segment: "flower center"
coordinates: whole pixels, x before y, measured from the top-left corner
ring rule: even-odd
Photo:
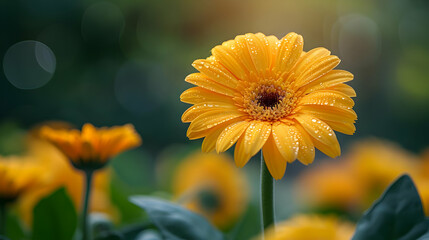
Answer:
[[[243,110],[249,114],[253,119],[267,121],[275,121],[287,116],[289,114],[290,114],[295,107],[297,101],[294,92],[286,86],[278,82],[266,80],[262,81],[249,84],[249,85],[244,92],[244,101]]]

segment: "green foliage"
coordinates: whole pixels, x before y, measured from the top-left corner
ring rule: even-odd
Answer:
[[[25,232],[24,231],[20,223],[18,216],[17,216],[14,214],[8,214],[6,222],[6,235],[9,239],[14,240],[26,239],[27,233]]]
[[[151,220],[165,238],[170,240],[198,240],[202,239],[213,240],[224,240],[225,238],[221,232],[216,229],[204,218],[178,205],[162,200],[154,198],[141,196],[132,196],[130,201],[145,210]]]
[[[77,215],[73,204],[65,189],[64,188],[60,188],[47,197],[41,200],[34,209],[33,226],[33,233],[32,240],[72,240],[77,224]]]
[[[352,239],[355,240],[413,240],[418,239],[420,240],[429,239],[429,219],[425,217],[420,197],[412,180],[408,175],[403,175],[392,184],[385,192],[380,199],[376,201],[370,209],[363,216],[358,223],[355,234]]]

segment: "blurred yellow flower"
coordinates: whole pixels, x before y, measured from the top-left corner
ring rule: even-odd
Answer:
[[[67,156],[74,166],[80,169],[85,168],[90,168],[97,169],[103,167],[109,159],[122,152],[129,149],[140,145],[141,141],[140,137],[131,124],[129,124],[122,126],[117,126],[109,128],[96,128],[90,124],[86,124],[82,127],[82,131],[71,129],[56,129],[46,126],[41,129],[41,136],[55,145]]]
[[[340,62],[339,57],[332,55],[326,48],[316,48],[303,53],[303,37],[295,33],[290,33],[280,40],[273,36],[266,36],[261,33],[240,35],[212,49],[212,56],[194,61],[193,65],[199,72],[188,75],[184,80],[197,86],[182,92],[181,101],[194,105],[182,114],[182,122],[191,122],[187,132],[189,139],[205,138],[202,145],[202,150],[208,152],[216,149],[217,152],[224,152],[236,143],[234,158],[237,166],[242,167],[262,148],[266,164],[272,176],[277,180],[283,177],[287,163],[297,159],[306,165],[314,161],[315,147],[331,157],[340,156],[340,146],[333,130],[352,135],[355,131],[354,121],[358,118],[352,108],[355,102],[350,98],[356,95],[354,89],[344,83],[353,79],[353,74],[343,70],[333,70]]]
[[[265,240],[283,240],[287,239],[300,240],[350,240],[355,230],[355,226],[348,222],[341,221],[335,217],[328,216],[306,215],[298,215],[286,221],[277,224],[274,232],[273,228],[266,233]]]
[[[43,181],[44,177],[41,173],[40,168],[34,164],[30,163],[26,157],[11,156],[9,157],[0,157],[0,204],[14,201],[24,194],[35,185]]]
[[[339,162],[325,162],[319,166],[310,169],[306,171],[299,177],[297,187],[298,192],[297,196],[300,198],[299,202],[312,206],[322,206],[326,208],[330,208],[346,210],[351,210],[362,201],[363,193],[363,187],[360,181],[350,167],[349,163],[345,161]]]
[[[47,196],[60,187],[64,187],[78,210],[82,207],[82,203],[83,185],[84,177],[83,173],[77,170],[71,165],[69,160],[54,146],[48,142],[39,138],[38,132],[34,131],[29,137],[28,142],[29,148],[28,155],[32,156],[30,160],[37,164],[42,170],[38,173],[43,172],[46,179],[44,182],[33,186],[21,197],[18,203],[18,210],[24,222],[31,226],[32,222],[32,217],[33,209],[38,202],[43,198]],[[111,170],[107,168],[101,169],[94,173],[94,182],[89,212],[97,212],[105,214],[112,220],[118,220],[119,214],[117,210],[112,204],[110,200],[110,180]]]
[[[248,200],[248,186],[244,174],[234,166],[231,159],[226,155],[195,153],[183,161],[177,169],[173,178],[173,192],[176,199],[187,208],[204,216],[208,219],[215,225],[221,228],[226,228],[241,216],[246,209]]]
[[[425,191],[428,197],[427,204],[429,204],[429,181],[426,183],[419,172],[422,167],[417,157],[406,151],[399,146],[389,142],[375,139],[371,139],[355,143],[350,152],[346,155],[341,164],[335,163],[328,163],[315,167],[304,172],[299,179],[298,184],[299,196],[304,202],[313,206],[326,207],[336,207],[348,211],[353,209],[360,212],[368,208],[383,192],[392,182],[402,174],[407,173],[413,177],[420,192]],[[427,184],[427,190],[424,189]]]

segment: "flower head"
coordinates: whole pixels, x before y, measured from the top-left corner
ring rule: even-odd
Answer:
[[[265,237],[266,240],[280,240],[284,239],[305,240],[348,240],[352,237],[355,227],[351,223],[343,222],[332,216],[304,215],[299,215],[276,225],[275,231],[272,229],[268,231]]]
[[[43,180],[43,176],[40,172],[40,169],[34,164],[29,163],[27,159],[18,157],[0,157],[0,202],[9,202],[15,200],[22,195],[27,191],[34,185],[38,183]]]
[[[248,188],[244,174],[235,168],[230,158],[224,155],[196,153],[187,158],[178,168],[173,179],[173,191],[176,198],[189,209],[202,215],[208,219],[215,225],[221,228],[227,227],[241,215],[246,208],[248,197]]]
[[[29,157],[27,161],[38,166],[38,174],[45,176],[44,180],[32,185],[20,198],[18,202],[18,209],[20,216],[28,226],[32,226],[33,210],[37,203],[43,198],[49,195],[60,187],[64,187],[75,205],[76,209],[82,208],[82,203],[84,174],[71,166],[68,159],[54,146],[50,143],[39,138],[39,131],[31,131],[28,137],[28,149],[27,154]],[[110,200],[110,181],[111,169],[107,168],[103,168],[94,173],[94,180],[92,196],[90,203],[89,211],[105,214],[113,220],[117,220],[118,216],[118,212]],[[49,124],[50,127],[58,128],[62,128],[66,125],[55,125]]]
[[[262,149],[267,167],[274,178],[279,179],[283,177],[287,163],[297,159],[306,165],[314,161],[315,147],[331,157],[340,156],[340,147],[333,129],[346,134],[353,134],[355,130],[354,123],[357,117],[352,108],[355,102],[350,98],[356,95],[354,90],[344,83],[353,79],[353,74],[342,70],[333,70],[340,62],[339,58],[330,54],[326,48],[316,48],[303,53],[303,38],[295,33],[289,33],[279,41],[276,37],[257,33],[237,36],[234,40],[230,40],[212,49],[212,55],[206,59],[197,60],[192,64],[199,72],[188,75],[186,81],[197,86],[182,92],[181,98],[183,102],[193,104],[182,116],[182,122],[191,122],[187,134],[190,139],[205,138],[201,148],[207,152],[214,150],[221,153],[236,144],[234,157],[237,166],[243,167],[252,156]]]
[[[96,128],[90,124],[86,124],[82,127],[82,131],[71,129],[55,129],[48,127],[41,128],[41,136],[48,140],[56,146],[68,157],[75,167],[79,169],[84,169],[88,168],[97,169],[102,167],[107,163],[109,159],[124,151],[137,146],[141,144],[140,136],[135,132],[134,127],[130,124],[108,128]]]

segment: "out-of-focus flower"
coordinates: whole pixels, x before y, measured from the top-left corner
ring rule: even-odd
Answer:
[[[140,137],[136,132],[131,124],[129,124],[122,126],[117,126],[109,128],[96,128],[90,124],[85,124],[82,128],[81,132],[75,129],[56,129],[46,126],[41,129],[41,136],[49,141],[59,148],[78,169],[98,169],[102,167],[107,163],[109,159],[122,152],[140,145],[141,141]]]
[[[342,221],[335,217],[331,216],[305,215],[298,215],[286,221],[277,224],[274,232],[274,229],[268,230],[265,236],[265,240],[282,240],[286,239],[301,240],[350,240],[355,230],[355,226],[348,222]]]
[[[61,152],[55,146],[39,137],[39,131],[36,130],[31,132],[28,138],[28,155],[31,156],[31,161],[42,169],[41,171],[46,178],[44,182],[33,186],[21,197],[18,205],[18,209],[21,216],[25,223],[31,226],[33,209],[42,198],[47,196],[60,187],[64,187],[78,210],[82,207],[82,203],[83,185],[84,177],[83,173],[75,169]],[[101,169],[94,173],[94,182],[92,196],[90,203],[89,211],[103,213],[110,217],[113,220],[118,220],[119,214],[117,210],[112,204],[110,200],[110,179],[111,171],[109,168]],[[61,128],[65,128],[61,124]]]
[[[418,183],[422,181],[419,172],[421,167],[417,157],[406,151],[399,146],[386,141],[372,139],[356,143],[352,148],[349,154],[343,159],[341,164],[326,164],[310,169],[301,176],[298,182],[299,190],[304,201],[312,206],[323,207],[335,207],[347,211],[353,209],[359,212],[366,209],[378,198],[389,184],[401,175],[408,172]],[[422,191],[425,184],[420,183],[417,188]],[[429,195],[429,183],[428,185],[428,197]]]
[[[346,210],[352,209],[362,201],[363,193],[363,187],[359,180],[355,175],[348,162],[344,161],[340,162],[325,162],[316,167],[304,172],[299,178],[297,183],[300,199],[300,201],[306,205],[337,209]]]
[[[274,178],[279,179],[283,177],[287,163],[297,159],[306,165],[314,161],[315,147],[331,157],[340,156],[340,147],[334,130],[347,134],[353,134],[355,130],[354,122],[358,118],[352,108],[355,102],[350,98],[356,95],[354,89],[344,83],[353,79],[353,74],[343,70],[332,70],[341,62],[337,56],[330,55],[330,51],[324,48],[316,48],[303,53],[303,37],[295,33],[290,33],[280,40],[275,37],[258,33],[241,35],[212,49],[212,56],[194,61],[193,65],[199,72],[188,75],[184,80],[197,86],[187,90],[181,96],[181,101],[194,105],[182,114],[182,122],[191,122],[187,132],[189,139],[205,138],[202,145],[203,151],[211,151],[224,152],[236,143],[234,157],[237,166],[242,167],[262,148],[267,167]]]
[[[208,219],[215,225],[221,228],[226,228],[232,223],[240,217],[246,208],[248,200],[248,186],[244,174],[234,166],[231,159],[225,155],[195,153],[187,158],[184,162],[180,164],[173,178],[173,192],[176,199],[187,208],[204,216]]]
[[[34,186],[38,184],[43,181],[45,177],[42,173],[41,169],[35,164],[29,162],[27,157],[9,156],[11,157],[0,157],[0,204],[4,204],[9,202],[13,202],[30,190]]]

